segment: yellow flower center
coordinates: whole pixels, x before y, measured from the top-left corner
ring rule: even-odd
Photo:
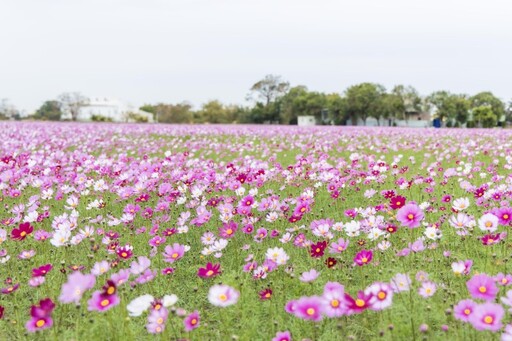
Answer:
[[[23,237],[26,236],[27,233],[24,231],[22,231],[20,235]]]
[[[320,248],[316,248],[315,252],[319,253],[321,250]]]
[[[367,263],[368,261],[367,257],[363,257],[361,261],[364,263]]]
[[[160,317],[156,322],[158,323],[156,324],[162,324],[163,322],[163,318]]]
[[[385,292],[381,291],[380,291],[377,296],[380,300],[381,300],[385,299],[387,295],[386,294]]]
[[[311,316],[315,314],[315,309],[311,308],[308,308],[306,312],[307,314],[307,315]]]
[[[363,307],[365,304],[365,302],[361,299],[356,299],[355,303],[357,307]]]
[[[398,206],[402,205],[401,204],[400,200],[399,202],[398,200],[395,205]]]
[[[190,323],[192,325],[196,325],[197,323],[197,318],[196,320],[195,318],[191,320]]]
[[[478,288],[480,289],[478,289],[480,293],[486,293],[487,290],[486,287],[482,286],[480,287]]]
[[[408,214],[407,217],[409,220],[413,220],[414,219],[414,215],[412,214]]]
[[[233,231],[232,229],[228,229],[227,231],[226,229],[226,234],[229,235],[230,235],[234,232]]]
[[[465,315],[470,315],[471,311],[470,309],[465,309],[464,312]]]
[[[126,252],[122,252],[121,255],[123,257],[127,257],[128,254]]]
[[[180,255],[177,253],[173,253],[171,257],[174,259],[175,259]]]
[[[162,306],[160,304],[156,304],[154,307],[154,310],[160,310]]]
[[[266,293],[265,296],[266,298],[270,298],[271,296],[271,294],[270,293]]]
[[[503,219],[509,219],[509,215],[508,214],[504,214],[503,217]]]
[[[332,300],[331,302],[331,306],[335,308],[336,308],[340,305],[338,300],[334,299],[336,300]]]
[[[115,293],[115,289],[116,291],[115,287],[111,286],[109,288],[108,286],[107,293],[109,295],[113,295],[111,294]]]
[[[100,304],[102,307],[107,307],[105,306],[109,305],[110,301],[107,299],[105,299],[101,301]]]
[[[219,294],[219,299],[222,301],[226,301],[227,300],[227,296],[225,294],[221,294],[220,296]]]
[[[488,221],[485,223],[486,228],[487,227],[491,227],[492,226],[492,222]]]
[[[214,272],[213,270],[209,270],[206,274],[206,276],[212,276]]]
[[[45,325],[45,321],[42,319],[38,320],[36,323],[36,327],[40,328]]]
[[[493,317],[489,316],[485,316],[484,321],[487,324],[492,324],[494,320]]]

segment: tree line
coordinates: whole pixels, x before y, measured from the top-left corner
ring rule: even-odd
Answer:
[[[397,121],[407,121],[421,113],[429,113],[432,118],[437,118],[447,126],[492,127],[512,120],[512,103],[507,104],[490,92],[481,92],[474,95],[456,94],[446,91],[436,91],[426,96],[421,96],[413,86],[398,85],[388,90],[382,85],[375,83],[362,83],[351,86],[341,93],[327,93],[311,91],[304,85],[290,86],[290,83],[275,75],[268,75],[252,85],[246,98],[253,104],[248,106],[225,104],[217,100],[209,101],[196,110],[189,102],[145,104],[139,109],[153,114],[155,121],[161,123],[263,123],[296,124],[299,116],[314,116],[319,124],[354,125],[360,122],[365,126],[368,119],[373,118],[379,124],[393,125]],[[76,120],[80,107],[86,104],[86,99],[78,93],[64,93],[55,100],[46,101],[30,118],[34,119],[61,120],[64,109],[71,114],[71,119]],[[3,113],[0,106],[0,118]]]

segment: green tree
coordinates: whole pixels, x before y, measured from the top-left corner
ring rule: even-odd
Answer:
[[[139,108],[140,110],[150,113],[154,114],[153,115],[153,119],[156,123],[157,119],[157,107],[153,105],[147,104],[145,104]]]
[[[61,103],[58,101],[54,100],[50,100],[43,103],[43,105],[37,110],[33,116],[35,119],[55,121],[59,121],[61,118],[62,113],[61,108]]]
[[[217,100],[213,100],[203,104],[201,109],[196,114],[196,122],[203,123],[231,123],[237,119],[233,114],[233,108],[225,106]]]
[[[496,127],[498,121],[498,117],[497,116],[493,111],[491,106],[478,106],[472,110],[474,117],[475,121],[479,123],[482,127],[487,128]]]
[[[346,103],[346,110],[353,123],[356,123],[359,117],[362,121],[365,126],[368,117],[380,117],[379,109],[381,106],[381,98],[385,92],[385,88],[381,85],[372,83],[361,83],[350,87],[345,91]]]
[[[471,104],[471,108],[474,108],[482,106],[490,106],[493,112],[497,117],[499,121],[505,118],[506,112],[506,108],[504,103],[491,92],[480,92],[469,99]]]
[[[186,102],[176,104],[168,104],[160,103],[155,105],[155,109],[157,120],[157,122],[166,123],[193,123],[193,117],[192,106]]]
[[[257,102],[262,101],[265,106],[267,106],[279,98],[285,95],[288,91],[290,86],[288,82],[282,80],[281,76],[271,75],[267,75],[265,78],[255,83],[251,88],[249,93],[248,98],[257,100]]]
[[[421,112],[421,107],[422,101],[421,97],[418,92],[414,87],[410,86],[401,85],[397,85],[392,89],[391,94],[396,97],[392,101],[395,112],[395,116],[391,117],[401,119],[408,121],[408,113],[417,112]]]

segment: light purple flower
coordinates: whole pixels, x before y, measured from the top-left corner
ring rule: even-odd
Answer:
[[[70,274],[66,283],[63,284],[59,301],[63,303],[72,303],[79,304],[83,294],[86,291],[93,288],[96,282],[96,277],[91,274],[85,274],[85,275],[78,271],[77,271]]]
[[[303,282],[311,282],[315,280],[321,274],[314,269],[310,269],[312,270],[302,273],[302,274],[299,279]]]
[[[420,207],[412,203],[408,203],[397,211],[397,219],[401,224],[410,228],[415,228],[419,226],[424,217],[424,214]]]

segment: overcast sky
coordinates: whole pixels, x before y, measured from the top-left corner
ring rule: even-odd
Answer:
[[[268,74],[278,74],[293,85],[305,85],[311,90],[326,92],[342,92],[347,86],[362,82],[378,82],[389,88],[396,84],[411,84],[423,95],[439,89],[471,94],[486,90],[492,91],[504,100],[512,100],[512,1],[486,0],[307,0],[0,0],[0,98],[9,98],[18,108],[33,111],[46,100],[55,98],[64,91],[78,91],[87,96],[106,96],[119,98],[137,105],[145,103],[189,101],[197,107],[208,100],[217,99],[227,103],[243,103],[251,85]]]

